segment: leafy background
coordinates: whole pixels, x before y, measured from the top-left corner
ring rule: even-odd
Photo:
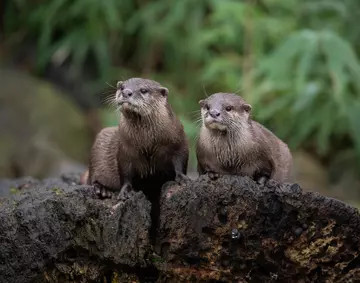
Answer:
[[[198,130],[196,120],[197,101],[208,94],[220,91],[238,92],[253,105],[254,118],[268,127],[289,144],[292,150],[304,150],[321,162],[335,179],[345,172],[350,172],[356,182],[360,167],[360,66],[358,57],[360,50],[360,29],[358,23],[360,15],[360,2],[356,0],[250,0],[246,1],[224,0],[154,0],[109,0],[105,1],[87,0],[54,0],[50,1],[34,0],[3,1],[1,30],[4,36],[2,42],[3,56],[10,57],[26,43],[32,43],[33,49],[31,74],[45,78],[49,65],[66,66],[66,75],[74,80],[86,82],[86,94],[98,97],[111,91],[106,83],[114,85],[118,79],[134,76],[150,77],[167,86],[171,92],[170,100],[184,124],[190,140],[194,141]],[[102,116],[103,126],[117,124],[117,114],[104,110]],[[196,162],[192,153],[192,165]]]

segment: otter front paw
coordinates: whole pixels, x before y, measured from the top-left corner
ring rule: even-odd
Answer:
[[[132,187],[131,184],[128,183],[123,185],[118,195],[117,200],[122,201],[124,201],[130,198],[134,195],[134,192]]]
[[[268,182],[270,179],[270,175],[268,174],[255,174],[254,179],[258,185],[263,186],[265,186]]]
[[[261,177],[257,179],[256,180],[257,184],[262,185],[260,186],[265,186],[269,179],[270,178],[268,178],[264,176]]]
[[[217,180],[220,176],[220,174],[212,171],[208,171],[207,174],[209,178],[209,179],[213,180]]]
[[[175,181],[181,185],[181,186],[185,186],[192,180],[189,177],[182,173],[177,173],[175,179]]]
[[[100,198],[104,198],[102,199],[108,198],[112,198],[113,194],[113,192],[108,188],[97,182],[94,185],[96,195]]]

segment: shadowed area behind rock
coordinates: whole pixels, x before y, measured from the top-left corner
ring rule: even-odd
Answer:
[[[105,277],[111,282],[355,282],[360,279],[359,240],[359,214],[357,210],[341,202],[312,193],[304,193],[298,186],[280,185],[272,181],[265,187],[260,187],[250,179],[225,176],[213,182],[203,176],[183,189],[173,182],[164,185],[161,203],[160,228],[158,232],[159,254],[155,254],[149,244],[148,233],[151,224],[150,211],[151,205],[140,192],[124,203],[117,205],[115,200],[97,200],[91,187],[74,185],[77,181],[76,176],[65,176],[61,179],[48,179],[41,182],[31,179],[0,181],[0,191],[12,185],[8,198],[2,198],[0,204],[0,282],[104,282]]]

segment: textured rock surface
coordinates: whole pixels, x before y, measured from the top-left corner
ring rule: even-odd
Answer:
[[[100,277],[107,275],[111,267],[118,268],[124,272],[138,269],[145,274],[145,263],[146,253],[149,249],[148,244],[148,232],[151,222],[149,215],[150,211],[150,204],[141,193],[136,194],[134,198],[120,205],[110,201],[99,201],[90,187],[69,185],[60,180],[53,180],[31,183],[19,195],[14,189],[11,198],[1,199],[0,206],[0,282],[100,282]]]
[[[359,239],[360,219],[358,210],[334,199],[326,198],[314,193],[305,193],[296,185],[281,185],[271,182],[267,187],[259,188],[254,182],[247,178],[224,177],[213,183],[204,177],[178,194],[169,192],[164,194],[161,215],[161,228],[163,257],[166,262],[166,275],[175,281],[189,282],[195,278],[199,280],[217,280],[224,282],[354,282],[350,280],[360,279]]]
[[[151,224],[150,213],[151,205],[140,192],[125,203],[117,204],[115,200],[98,201],[90,187],[75,185],[77,176],[67,176],[61,179],[51,179],[40,182],[32,179],[0,182],[0,191],[12,184],[7,197],[0,201],[0,282],[107,282],[140,282],[358,282],[360,275],[359,241],[360,217],[357,210],[339,201],[301,190],[298,186],[282,185],[271,182],[266,187],[259,187],[250,179],[225,176],[216,181],[211,181],[205,176],[194,181],[184,189],[170,182],[164,186],[161,202],[160,227],[155,254],[149,244],[148,233]],[[17,181],[21,186],[17,189]]]

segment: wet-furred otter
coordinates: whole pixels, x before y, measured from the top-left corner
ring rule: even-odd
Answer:
[[[216,178],[222,174],[227,174],[244,176],[248,176],[261,183],[271,179],[281,182],[291,181],[292,173],[292,156],[288,147],[285,143],[278,138],[269,130],[257,122],[251,119],[251,113],[252,107],[241,97],[235,94],[229,93],[216,93],[199,102],[201,109],[202,124],[198,141],[197,140],[196,152],[198,163],[198,172],[200,175],[208,173],[211,178]]]
[[[174,180],[180,182],[188,180],[186,176],[189,151],[188,144],[184,131],[183,126],[177,118],[168,102],[168,89],[153,80],[138,78],[132,78],[125,81],[118,81],[116,93],[113,103],[120,109],[120,118],[118,126],[104,128],[96,137],[91,153],[87,183],[95,186],[97,194],[103,198],[112,196],[114,192],[119,192],[118,198],[123,201],[131,195],[134,189],[141,189],[150,201],[158,197],[161,186],[166,182]]]

